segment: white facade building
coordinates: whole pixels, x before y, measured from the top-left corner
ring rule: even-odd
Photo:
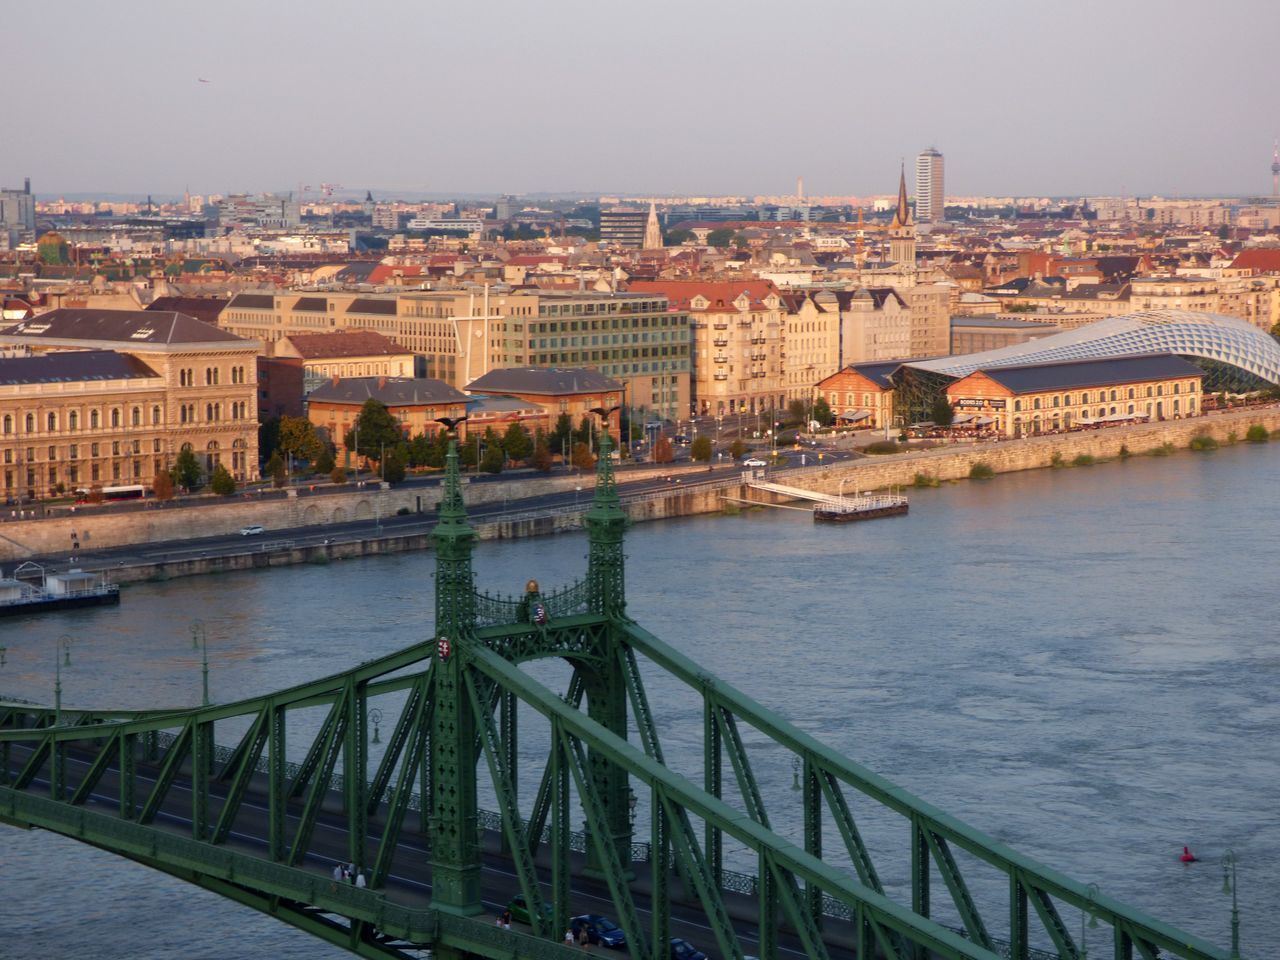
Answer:
[[[915,218],[917,224],[942,223],[945,218],[944,158],[940,152],[931,147],[920,154],[916,159]]]

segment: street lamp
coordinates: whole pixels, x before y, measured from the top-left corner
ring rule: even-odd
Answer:
[[[55,653],[55,726],[61,726],[61,700],[62,690],[60,676],[63,663],[70,667],[70,649],[74,640],[68,635],[64,635],[56,642]]]
[[[207,643],[207,638],[204,623],[197,619],[191,625],[193,648],[200,647],[202,654],[202,706],[208,706],[210,702],[209,697]]]
[[[628,785],[628,808],[630,827],[632,832],[634,833],[638,800],[638,797],[632,788]]]
[[[803,767],[803,760],[798,756],[793,756],[792,763],[793,777],[792,792],[798,792],[801,790],[800,779],[800,773]]]
[[[369,720],[373,725],[373,735],[371,741],[372,744],[380,744],[380,730],[379,726],[383,718],[383,712],[378,708],[374,708],[369,711],[368,716]]]
[[[1080,960],[1087,960],[1087,929],[1096,929],[1098,925],[1094,907],[1097,897],[1100,893],[1100,887],[1095,883],[1091,883],[1086,887],[1087,902],[1086,907],[1082,908],[1080,920],[1081,924],[1081,941]],[[1086,927],[1085,916],[1086,912],[1089,916],[1089,921]]]
[[[1238,911],[1236,869],[1237,859],[1232,849],[1228,849],[1221,857],[1221,863],[1223,871],[1223,893],[1230,893],[1232,897],[1231,932],[1232,933],[1231,960],[1239,960],[1240,956],[1239,947],[1239,918]]]

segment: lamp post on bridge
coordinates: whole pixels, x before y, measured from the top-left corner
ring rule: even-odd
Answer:
[[[210,702],[209,697],[209,686],[208,682],[209,674],[207,650],[207,637],[204,623],[198,619],[191,622],[192,648],[200,647],[202,655],[201,661],[202,669],[202,706],[208,706]]]
[[[62,635],[55,644],[55,717],[54,728],[61,727],[61,669],[65,660],[66,665],[70,666],[70,650],[74,640],[68,635]],[[63,787],[65,780],[64,757],[62,745],[54,738],[51,744],[51,761],[50,784],[52,799],[61,802],[64,792]]]
[[[1097,897],[1100,893],[1100,889],[1097,883],[1091,883],[1086,887],[1087,901],[1086,907],[1081,910],[1081,941],[1080,960],[1087,960],[1088,953],[1087,948],[1087,929],[1096,929],[1098,925],[1094,907]],[[1085,918],[1086,912],[1090,918],[1086,926]]]
[[[61,726],[61,703],[62,689],[60,675],[64,661],[67,666],[71,666],[70,651],[74,639],[68,635],[64,635],[56,642],[55,653],[55,684],[54,688],[55,700],[55,726]]]
[[[1237,858],[1232,849],[1228,849],[1221,857],[1221,863],[1223,871],[1223,894],[1230,892],[1232,899],[1231,926],[1232,943],[1230,956],[1232,960],[1240,960],[1239,943],[1239,920],[1237,896],[1237,885],[1236,872]]]

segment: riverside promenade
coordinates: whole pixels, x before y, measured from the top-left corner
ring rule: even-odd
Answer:
[[[91,549],[75,565],[86,570],[109,570],[112,581],[122,583],[304,563],[317,563],[429,548],[438,487],[368,487],[322,497],[224,501],[176,509],[23,521],[0,525],[0,563],[15,564],[29,559],[69,567],[68,543],[73,530],[91,531]],[[1207,434],[1220,444],[1243,441],[1250,426],[1259,425],[1271,432],[1280,431],[1280,408],[1271,406],[1231,411],[1191,419],[1122,426],[1010,440],[946,444],[889,455],[768,471],[769,479],[820,493],[833,494],[911,486],[919,474],[940,482],[965,480],[976,463],[986,464],[997,474],[1069,464],[1081,457],[1100,460],[1187,450],[1194,436]],[[471,484],[465,489],[479,539],[503,539],[546,535],[580,528],[588,504],[577,495],[580,478],[562,476]],[[723,468],[710,471],[700,468],[655,470],[619,487],[624,511],[632,523],[742,509],[744,502],[777,503],[784,498],[748,487],[749,472]],[[247,524],[263,524],[269,531],[264,537],[238,537],[236,532]]]

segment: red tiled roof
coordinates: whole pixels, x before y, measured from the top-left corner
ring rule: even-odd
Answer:
[[[734,309],[733,303],[744,293],[749,297],[751,309],[761,309],[765,298],[779,293],[772,282],[765,280],[718,281],[678,281],[657,280],[653,281],[633,281],[628,287],[629,292],[665,294],[668,299],[670,308],[674,310],[691,310],[691,301],[699,295],[708,301],[707,312],[721,312]]]
[[[1231,263],[1231,269],[1250,269],[1265,273],[1280,272],[1280,248],[1246,250],[1239,253]]]
[[[422,265],[390,265],[380,264],[369,273],[367,281],[372,284],[380,284],[396,277],[418,277],[422,275],[424,269]]]

